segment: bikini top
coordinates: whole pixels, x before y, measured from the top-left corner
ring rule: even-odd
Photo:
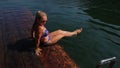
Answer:
[[[40,37],[42,38],[46,37],[49,33],[49,32],[46,28],[42,36]]]

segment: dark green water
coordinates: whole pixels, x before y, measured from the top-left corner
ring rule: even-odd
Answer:
[[[0,7],[4,8],[21,7],[25,7],[29,9],[34,15],[37,10],[41,10],[44,11],[48,14],[48,18],[49,20],[46,26],[51,31],[53,31],[59,29],[67,30],[71,31],[77,28],[83,28],[83,32],[76,37],[69,38],[65,38],[63,39],[59,42],[61,45],[71,57],[72,58],[74,59],[77,64],[81,66],[81,68],[95,68],[96,64],[102,59],[113,57],[117,57],[117,61],[114,66],[113,68],[120,68],[120,26],[120,1],[118,0],[1,0],[0,3]],[[103,68],[104,68],[108,65],[103,65]]]

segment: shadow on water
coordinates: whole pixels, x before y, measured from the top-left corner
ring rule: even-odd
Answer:
[[[12,51],[25,52],[33,52],[35,45],[34,47],[34,43],[33,40],[29,38],[25,38],[25,39],[18,40],[15,44],[11,44],[7,45],[7,49]]]
[[[11,44],[7,45],[7,50],[13,51],[24,52],[34,52],[35,44],[35,40],[30,38],[24,38],[26,39],[22,39],[17,41],[16,42],[15,44]],[[56,43],[55,44],[42,46],[41,44],[41,48],[42,47],[54,46]]]

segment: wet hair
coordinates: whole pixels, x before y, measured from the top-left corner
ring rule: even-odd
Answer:
[[[34,23],[32,28],[34,31],[35,27],[35,25],[36,27],[38,23],[38,19],[40,21],[41,20],[43,16],[47,16],[47,14],[45,12],[41,11],[37,11],[36,14]]]

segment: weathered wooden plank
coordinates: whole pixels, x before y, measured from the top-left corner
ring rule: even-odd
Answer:
[[[79,67],[69,56],[63,49],[59,44],[55,44],[51,46],[42,47],[43,51],[42,49],[42,54],[39,56],[41,60],[41,61],[43,64],[44,68],[79,68]]]
[[[25,41],[27,40],[23,40],[30,37],[30,32],[33,22],[34,17],[33,16],[31,12],[27,9],[26,8],[22,8],[16,7],[18,8],[6,8],[0,9],[1,13],[0,11],[0,68],[42,68],[42,66],[40,62],[40,60],[36,59],[38,57],[33,57],[33,55],[28,51],[32,51],[29,49],[30,45],[26,43],[30,43]],[[34,56],[36,56],[35,54]]]
[[[20,53],[13,51],[15,52],[12,51],[8,53],[7,52],[6,61],[6,65],[5,63],[6,67],[7,68],[25,68],[25,65],[24,65],[22,57]]]
[[[3,68],[4,66],[4,46],[1,46],[4,44],[2,42],[4,41],[0,40],[0,68]],[[0,31],[0,38],[2,38],[2,33]]]
[[[4,68],[5,64],[4,66],[4,59],[5,55],[4,52],[3,39],[3,23],[4,21],[2,16],[2,12],[0,12],[0,68]]]
[[[43,68],[43,67],[38,57],[36,56],[34,55],[36,54],[28,53],[24,53],[23,56],[24,61],[25,65],[26,68]],[[27,62],[27,63],[26,64],[26,62]]]

